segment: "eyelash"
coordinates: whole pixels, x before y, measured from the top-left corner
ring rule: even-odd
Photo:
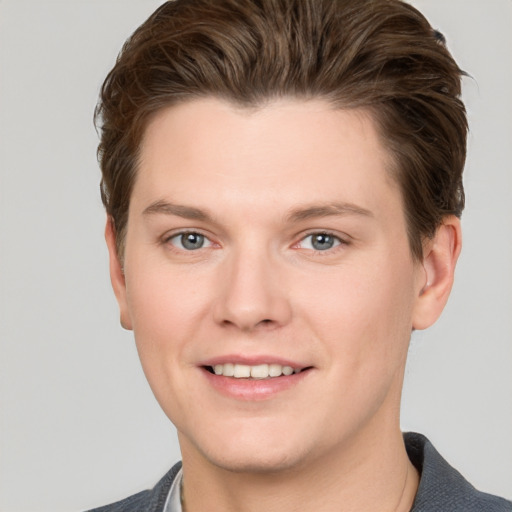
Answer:
[[[163,243],[171,246],[175,250],[186,252],[194,252],[200,249],[209,248],[214,244],[208,236],[196,230],[187,230],[171,234],[163,239]],[[172,242],[173,239],[182,239],[187,235],[196,235],[202,237],[208,245],[200,247],[196,249],[187,249],[183,247],[176,247]]]
[[[196,230],[187,230],[171,234],[163,238],[163,244],[170,245],[172,249],[181,252],[188,252],[192,253],[202,249],[210,248],[216,244],[206,235]],[[320,256],[328,255],[339,249],[340,247],[349,245],[348,241],[333,233],[328,231],[323,230],[321,231],[314,231],[306,234],[296,243],[291,247],[294,249],[301,249],[300,245],[309,238],[316,236],[322,236],[331,237],[334,241],[334,246],[323,250],[313,248],[306,248],[307,251],[311,251],[311,253]],[[188,249],[184,248],[181,242],[182,247],[178,247],[172,243],[172,239],[183,239],[183,237],[187,235],[197,235],[203,238],[203,239],[208,245],[199,247],[196,249]]]
[[[311,237],[318,236],[325,236],[330,237],[334,239],[335,245],[332,247],[323,250],[312,248],[307,248],[306,250],[310,251],[312,255],[319,256],[326,256],[331,255],[338,250],[350,244],[347,240],[332,232],[324,230],[319,231],[313,231],[308,233],[301,238],[298,243],[294,244],[294,248],[300,248],[299,246],[304,243],[304,241]]]

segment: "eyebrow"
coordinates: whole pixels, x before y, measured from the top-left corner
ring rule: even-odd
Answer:
[[[344,215],[352,215],[370,217],[374,216],[371,211],[353,204],[344,202],[335,202],[326,204],[314,205],[304,208],[297,208],[290,211],[286,218],[288,222],[293,223],[315,218]],[[157,214],[172,215],[191,220],[197,220],[205,222],[213,222],[212,216],[204,210],[194,207],[176,204],[163,200],[158,200],[144,209],[143,215],[152,215]]]
[[[171,203],[163,200],[160,200],[153,203],[143,210],[143,215],[148,215],[159,214],[172,215],[191,220],[197,220],[207,222],[212,220],[212,216],[205,211],[194,207]]]
[[[287,218],[289,222],[297,222],[307,220],[313,218],[318,218],[331,216],[348,215],[353,215],[367,217],[374,217],[374,214],[369,210],[350,203],[342,202],[335,202],[322,205],[315,205],[305,208],[299,208],[291,211]]]

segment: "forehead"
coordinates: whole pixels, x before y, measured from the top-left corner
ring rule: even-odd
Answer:
[[[136,208],[146,207],[149,202],[161,199],[220,209],[224,205],[270,208],[274,211],[285,208],[292,208],[305,202],[334,201],[350,202],[369,210],[389,209],[391,202],[401,209],[400,194],[390,172],[391,158],[381,142],[371,116],[363,110],[338,110],[322,100],[303,101],[294,99],[279,100],[257,109],[240,108],[217,98],[195,100],[165,109],[156,114],[147,127],[141,148],[140,163],[132,199]]]

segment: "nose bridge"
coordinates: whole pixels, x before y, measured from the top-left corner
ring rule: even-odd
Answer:
[[[249,243],[235,247],[223,263],[223,267],[220,277],[219,293],[215,307],[215,318],[218,323],[234,325],[243,330],[252,330],[259,326],[275,326],[282,325],[288,321],[291,314],[286,288],[282,286],[282,277],[278,260],[264,244],[254,243]]]

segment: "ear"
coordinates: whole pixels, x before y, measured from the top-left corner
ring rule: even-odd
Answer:
[[[106,221],[105,236],[109,254],[109,263],[111,282],[120,310],[120,322],[123,328],[128,330],[132,330],[132,325],[127,300],[126,283],[122,265],[119,258],[116,242],[116,234],[114,224],[112,217],[108,216]]]
[[[413,328],[418,330],[425,329],[433,324],[440,316],[447,302],[453,284],[455,268],[460,252],[462,243],[460,221],[456,216],[447,216],[437,230],[434,238],[429,241],[424,248],[423,266],[424,272],[424,277],[418,287],[418,293],[413,313]]]

